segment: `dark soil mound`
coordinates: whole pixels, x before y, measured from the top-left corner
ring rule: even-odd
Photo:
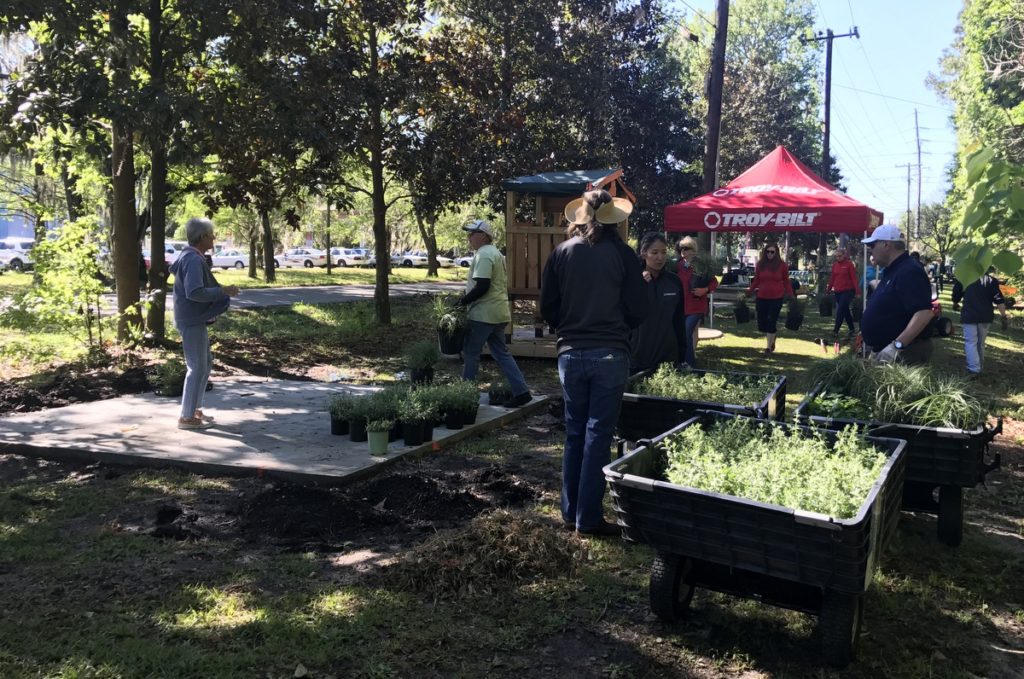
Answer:
[[[353,500],[341,492],[321,489],[286,486],[265,491],[256,496],[242,511],[243,528],[250,537],[258,540],[269,537],[286,544],[317,543],[338,543],[355,536],[369,528],[389,525],[396,521],[390,517],[377,511],[367,503]]]
[[[77,370],[70,366],[59,369],[46,384],[31,384],[23,380],[0,383],[0,414],[12,412],[29,412],[77,403],[115,398],[122,395],[149,391],[151,387],[143,368],[131,368],[123,372],[111,370]]]
[[[542,493],[523,479],[497,466],[492,466],[469,475],[467,480],[476,485],[477,494],[487,499],[492,506],[499,507],[518,507],[539,499]]]
[[[395,475],[372,481],[355,494],[368,503],[412,522],[441,522],[462,520],[477,515],[489,505],[467,490],[455,490],[443,487],[435,479],[401,475]]]

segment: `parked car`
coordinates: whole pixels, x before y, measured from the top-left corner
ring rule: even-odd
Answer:
[[[164,257],[165,263],[168,267],[180,254],[180,250],[176,250],[172,245],[166,245],[164,251]],[[142,254],[147,271],[151,265],[151,254],[149,249],[143,249]]]
[[[8,269],[18,272],[27,270],[32,268],[33,262],[31,258],[30,252],[34,244],[34,240],[21,238],[10,238],[0,241],[0,262]]]
[[[439,267],[446,268],[450,268],[455,266],[455,263],[453,259],[445,256],[437,255],[436,260]]]
[[[311,248],[300,247],[287,250],[274,258],[275,267],[301,266],[309,268],[326,266],[327,260],[327,256],[324,251]]]
[[[212,255],[212,266],[227,269],[231,268],[242,269],[249,267],[249,254],[236,249],[224,249]]]
[[[456,258],[455,261],[458,266],[466,268],[470,267],[472,263],[473,257],[473,253],[467,253],[469,254],[462,255]]]
[[[332,260],[336,265],[341,267],[352,266],[362,266],[366,264],[366,256],[362,249],[336,247],[330,250]]]

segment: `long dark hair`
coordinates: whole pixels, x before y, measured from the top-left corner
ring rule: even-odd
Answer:
[[[606,230],[594,217],[586,224],[569,224],[569,237],[579,236],[590,244],[594,244],[601,240],[605,235],[617,234],[617,230],[613,227]],[[604,204],[612,202],[612,197],[606,190],[596,189],[584,193],[582,197],[592,209],[596,216],[596,211]]]
[[[638,252],[641,256],[656,243],[659,242],[663,243],[667,247],[668,243],[664,234],[655,231],[651,231],[643,234],[640,239],[639,243]]]
[[[777,241],[770,240],[765,242],[760,253],[760,257],[757,264],[757,268],[761,270],[775,270],[782,264],[782,254]],[[765,253],[768,248],[774,248],[777,256],[769,260]]]

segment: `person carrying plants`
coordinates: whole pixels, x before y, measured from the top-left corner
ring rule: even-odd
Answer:
[[[985,275],[965,288],[959,280],[955,281],[952,290],[952,299],[954,310],[962,303],[961,320],[963,331],[968,376],[976,376],[980,374],[983,362],[985,345],[990,325],[994,319],[993,304],[1000,311],[1002,328],[1004,332],[1009,328],[1005,302],[1000,289],[1000,281],[991,275],[995,272],[994,267],[990,267]]]
[[[708,295],[718,288],[718,281],[714,274],[713,257],[698,254],[696,241],[688,235],[680,240],[676,247],[680,257],[680,263],[676,270],[683,289],[683,310],[685,318],[686,352],[682,359],[690,368],[697,368],[695,354],[698,338],[698,329],[709,309]]]
[[[684,289],[678,277],[664,271],[668,247],[664,234],[649,231],[640,238],[639,252],[643,265],[643,276],[651,310],[642,324],[633,331],[631,341],[631,372],[655,369],[663,363],[675,364],[685,359],[687,348],[687,335],[685,329],[685,320],[682,302]]]
[[[855,265],[851,261],[845,248],[841,247],[836,251],[826,292],[834,293],[835,301],[835,315],[833,335],[837,342],[839,331],[844,321],[848,324],[848,339],[853,339],[856,335],[853,315],[850,306],[853,299],[860,296],[860,289]]]
[[[767,356],[775,351],[778,318],[785,298],[796,298],[790,280],[788,265],[780,257],[778,243],[770,239],[763,246],[759,260],[755,267],[755,272],[746,294],[757,294],[755,303],[758,331],[766,334],[766,348],[762,351]]]
[[[230,298],[237,295],[240,290],[235,286],[220,286],[214,277],[205,259],[205,253],[213,247],[215,237],[213,223],[207,219],[191,218],[185,225],[187,239],[189,244],[171,266],[170,271],[175,277],[173,292],[175,325],[179,331],[187,370],[183,390],[181,412],[177,425],[179,429],[202,429],[212,426],[212,418],[203,414],[202,403],[212,363],[208,326],[229,308]]]
[[[468,243],[474,254],[467,278],[467,292],[456,302],[457,306],[467,307],[468,329],[463,347],[463,379],[472,380],[476,378],[481,352],[485,343],[508,381],[513,395],[503,403],[503,407],[519,407],[529,402],[533,397],[515,360],[507,348],[504,338],[505,327],[511,320],[508,296],[505,258],[493,244],[493,229],[487,220],[476,220],[462,228],[467,232]]]
[[[563,393],[566,436],[563,457],[561,512],[566,527],[583,534],[612,536],[620,533],[618,527],[603,518],[602,502],[606,484],[602,468],[609,462],[611,442],[629,372],[630,334],[648,316],[649,300],[639,258],[620,238],[616,225],[626,220],[633,207],[628,199],[612,197],[607,191],[593,190],[570,202],[565,209],[569,238],[554,248],[543,269],[540,308],[544,321],[557,332],[558,371]]]
[[[908,364],[923,364],[929,361],[932,350],[929,327],[933,318],[930,282],[925,271],[906,251],[906,245],[898,227],[888,223],[877,227],[868,239],[861,241],[869,248],[877,265],[885,269],[878,286],[869,299],[861,321],[861,333],[864,343],[872,352],[871,359],[883,363],[901,362]]]

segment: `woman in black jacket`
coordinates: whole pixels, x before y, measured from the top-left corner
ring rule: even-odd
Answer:
[[[641,237],[639,251],[650,308],[647,318],[632,332],[631,372],[655,369],[663,363],[678,363],[684,359],[686,346],[685,318],[683,308],[683,288],[678,276],[664,273],[668,250],[667,240],[661,233],[649,232]]]

